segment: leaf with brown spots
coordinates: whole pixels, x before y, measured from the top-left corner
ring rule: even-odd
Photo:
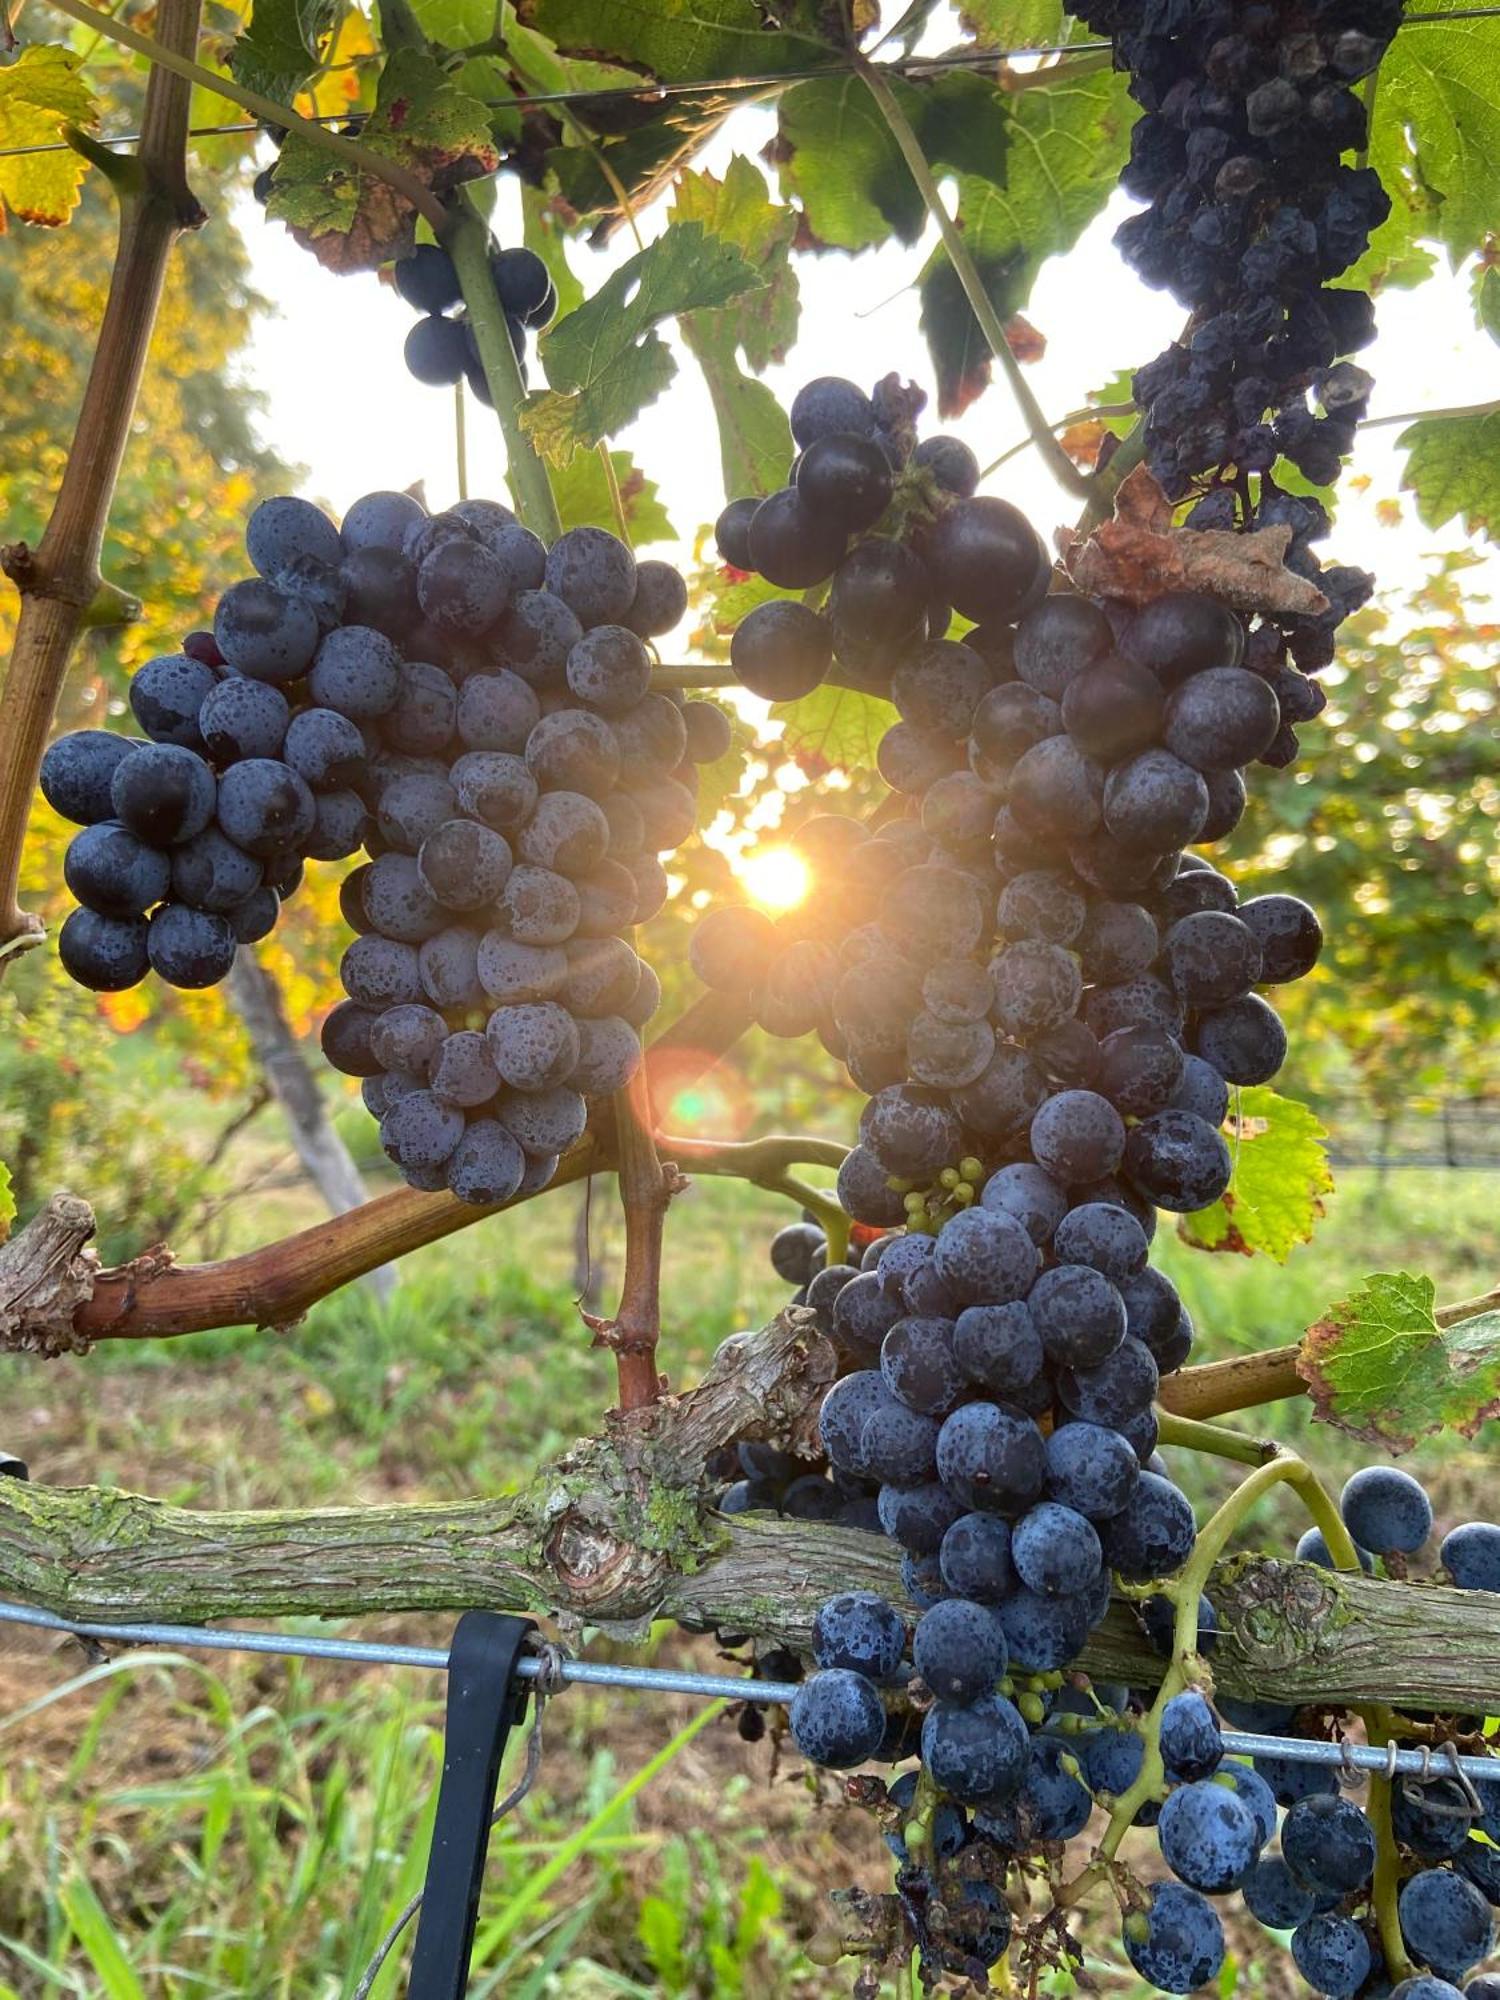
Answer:
[[[414,242],[415,212],[406,198],[375,174],[344,163],[294,132],[287,137],[277,163],[267,213],[287,223],[293,233],[326,267],[341,272],[373,268],[409,252]],[[468,180],[493,173],[499,164],[486,105],[446,81],[443,70],[426,54],[400,49],[389,58],[381,74],[376,104],[359,137],[361,147],[403,166],[440,196]]]
[[[1059,537],[1065,569],[1083,592],[1141,605],[1175,589],[1207,592],[1242,613],[1318,615],[1329,607],[1317,586],[1284,567],[1292,530],[1279,526],[1249,532],[1189,530],[1172,526],[1172,506],[1148,468],[1139,465],[1124,479],[1116,496],[1115,515],[1084,538],[1069,530]]]
[[[1434,1316],[1434,1284],[1425,1276],[1373,1274],[1349,1298],[1334,1305],[1305,1334],[1297,1359],[1297,1371],[1308,1384],[1318,1418],[1396,1455],[1410,1449],[1422,1437],[1443,1430],[1473,1437],[1484,1422],[1500,1413],[1500,1312],[1482,1312],[1444,1329]]]

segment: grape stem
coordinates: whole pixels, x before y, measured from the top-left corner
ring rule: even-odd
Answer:
[[[999,315],[962,238],[961,230],[949,214],[919,140],[879,67],[855,56],[854,68],[866,85],[905,160],[927,210],[938,229],[952,268],[958,277],[979,326],[1010,387],[1031,438],[1054,477],[1065,491],[1081,497],[1090,494],[1093,482],[1075,466],[1058,441],[1008,343]]]
[[[20,860],[43,752],[74,644],[89,626],[120,623],[140,613],[135,601],[102,580],[99,566],[104,533],[146,361],[170,251],[179,234],[207,220],[186,179],[186,147],[191,89],[169,65],[152,69],[146,88],[140,146],[128,177],[111,178],[120,200],[120,229],[105,309],[70,447],[46,530],[34,551],[22,542],[0,549],[0,567],[16,586],[21,599],[13,646],[0,680],[0,710],[7,720],[0,763],[0,976],[10,958],[42,940],[44,926],[18,903]],[[197,45],[200,0],[163,0],[157,16],[162,50],[180,60]]]
[[[459,193],[452,215],[443,217],[442,239],[453,261],[487,383],[506,444],[508,472],[517,511],[524,524],[549,545],[562,533],[562,523],[546,468],[519,423],[527,395],[490,264],[488,224],[475,206],[467,189]]]
[[[663,1168],[654,1137],[648,1073],[643,1063],[630,1083],[613,1097],[620,1196],[625,1228],[625,1258],[619,1309],[613,1321],[595,1324],[595,1344],[611,1347],[616,1357],[620,1410],[642,1409],[657,1400],[662,1385],[655,1362],[660,1333],[660,1291],[666,1214],[672,1196],[686,1184],[674,1168]]]
[[[345,160],[350,167],[383,181],[400,193],[438,232],[443,228],[446,212],[427,184],[400,164],[301,115],[296,110],[201,65],[163,39],[147,35],[81,0],[55,0],[56,10],[103,36],[147,58],[152,64],[245,109],[264,122],[298,134],[321,149]],[[196,47],[196,28],[188,47]]]
[[[1279,1449],[1274,1441],[1249,1437],[1225,1427],[1162,1411],[1158,1413],[1158,1435],[1160,1444],[1192,1450],[1252,1466],[1259,1466],[1272,1460]]]

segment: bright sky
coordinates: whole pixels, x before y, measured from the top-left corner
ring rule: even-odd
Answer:
[[[363,491],[424,481],[430,504],[440,507],[458,497],[451,395],[413,382],[400,354],[413,315],[373,274],[341,278],[326,272],[247,199],[237,217],[250,250],[254,283],[280,310],[258,324],[244,371],[267,400],[262,432],[285,458],[308,468],[304,490],[341,511]],[[1045,357],[1027,372],[1048,415],[1074,410],[1116,373],[1154,356],[1181,326],[1181,311],[1167,295],[1149,291],[1122,265],[1108,238],[1128,205],[1118,196],[1070,255],[1045,264],[1026,313],[1048,342]],[[803,380],[825,373],[849,374],[866,387],[892,368],[933,390],[914,282],[932,244],[893,245],[852,257],[839,253],[797,259],[802,301],[798,340],[787,365],[767,378],[786,402]],[[1416,292],[1388,292],[1379,302],[1380,338],[1358,358],[1377,378],[1372,415],[1420,411],[1500,397],[1500,348],[1475,328],[1466,275],[1443,272]],[[679,374],[669,390],[618,438],[659,485],[684,547],[724,502],[713,416],[696,364],[679,348]],[[1374,504],[1397,495],[1403,456],[1393,448],[1401,426],[1363,432],[1350,468],[1328,557],[1373,569],[1384,586],[1411,582],[1429,551],[1467,543],[1456,521],[1435,534],[1419,527],[1407,496],[1399,527],[1380,525]],[[1078,511],[1029,450],[1005,465],[986,487],[1018,503],[1045,534]],[[986,464],[1022,436],[1022,426],[1003,383],[998,383],[952,425]],[[470,491],[503,498],[503,447],[491,414],[470,400],[468,426]],[[721,172],[734,150],[755,158],[775,130],[771,112],[749,107],[731,118],[702,163]],[[634,247],[624,230],[608,251],[572,250],[573,265],[590,293]],[[495,226],[502,242],[520,241],[519,198],[513,183],[503,179]],[[1472,575],[1475,589],[1500,590],[1500,557],[1485,543],[1487,563]],[[648,236],[665,226],[660,208],[642,218]]]

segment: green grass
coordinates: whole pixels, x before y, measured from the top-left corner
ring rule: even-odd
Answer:
[[[25,1641],[0,1648],[0,1998],[346,2000],[390,1918],[421,1880],[441,1752],[441,1681],[433,1674],[139,1653],[90,1672],[77,1649]],[[514,1487],[538,1460],[595,1425],[611,1399],[612,1371],[574,1304],[574,1197],[562,1196],[485,1223],[409,1259],[390,1305],[352,1286],[282,1333],[217,1332],[158,1346],[123,1343],[46,1367],[18,1358],[0,1364],[6,1446],[49,1483],[117,1482],[195,1506],[267,1506],[442,1497]],[[495,1837],[478,1935],[474,1993],[573,2000],[626,1996],[811,1996],[848,1990],[850,1972],[820,1973],[803,1955],[838,1885],[886,1886],[886,1863],[873,1825],[800,1769],[688,1701],[574,1689],[549,1708],[540,1783]],[[1427,1270],[1445,1299],[1481,1291],[1500,1262],[1500,1215],[1493,1176],[1349,1174],[1313,1244],[1282,1268],[1162,1242],[1161,1254],[1192,1305],[1203,1359],[1289,1340],[1370,1269]],[[787,1205],[755,1191],[710,1181],[675,1205],[670,1228],[662,1361],[676,1383],[689,1384],[727,1333],[764,1322],[784,1297],[763,1252]],[[1414,1455],[1445,1521],[1486,1508],[1481,1447],[1445,1437]],[[1363,1455],[1290,1404],[1238,1420],[1299,1442],[1335,1482]],[[620,1248],[610,1186],[599,1185],[593,1234],[606,1310],[618,1281]],[[278,1191],[233,1225],[238,1241],[311,1219],[301,1193]],[[716,1664],[712,1643],[656,1632],[645,1654]],[[445,1620],[367,1620],[361,1630],[436,1643]],[[1098,1976],[1106,1993],[1135,1992],[1101,1928]],[[1272,1509],[1255,1538],[1283,1545],[1301,1524]],[[1278,1990],[1253,1969],[1253,1925],[1238,1975],[1247,1991]],[[1210,1500],[1224,1475],[1205,1465],[1192,1482]],[[399,1994],[398,1952],[375,1993]]]

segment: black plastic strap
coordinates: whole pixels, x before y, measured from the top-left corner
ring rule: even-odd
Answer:
[[[509,1733],[523,1715],[528,1687],[514,1676],[516,1664],[536,1628],[529,1621],[479,1609],[465,1613],[457,1625],[450,1650],[443,1773],[408,1988],[408,2000],[462,2000],[467,1990],[480,1892],[500,1768]]]
[[[7,1453],[0,1452],[0,1476],[12,1477],[24,1481],[29,1480],[29,1471],[25,1462],[18,1457]]]

